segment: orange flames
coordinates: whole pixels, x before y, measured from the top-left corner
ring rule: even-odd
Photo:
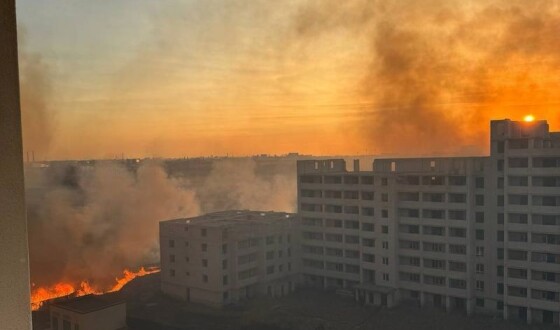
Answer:
[[[31,306],[32,310],[37,310],[43,305],[44,301],[70,295],[73,295],[77,297],[89,294],[94,294],[99,295],[105,293],[119,291],[125,285],[132,280],[137,277],[159,272],[159,268],[155,267],[146,268],[142,267],[136,272],[126,269],[124,270],[122,277],[115,278],[116,283],[112,287],[107,290],[103,290],[92,287],[89,282],[85,280],[76,285],[71,283],[61,282],[48,287],[36,287],[32,283],[31,302]]]

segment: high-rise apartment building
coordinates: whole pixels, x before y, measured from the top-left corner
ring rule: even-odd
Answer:
[[[495,313],[507,318],[538,322],[560,324],[560,132],[550,132],[546,121],[522,122],[507,120],[491,121],[490,157],[415,158],[411,159],[379,159],[374,161],[372,171],[360,171],[359,163],[355,162],[353,171],[347,171],[345,161],[341,159],[298,161],[298,212],[301,222],[301,259],[304,284],[320,287],[347,289],[355,293],[357,299],[367,303],[390,306],[404,300],[414,300],[423,305],[427,304],[472,312]]]
[[[293,291],[300,279],[299,262],[296,241],[298,237],[296,215],[278,212],[245,211],[229,211],[212,213],[197,217],[185,219],[178,219],[160,222],[161,286],[164,293],[183,300],[217,306],[229,304],[258,295],[281,296]]]

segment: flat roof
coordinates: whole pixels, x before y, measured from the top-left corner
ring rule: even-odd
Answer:
[[[71,298],[67,300],[58,301],[51,304],[51,306],[60,308],[83,314],[84,314],[111,307],[117,305],[121,304],[125,304],[125,301],[118,297],[114,294],[110,294],[98,295],[91,294],[80,297],[75,298]]]
[[[213,226],[218,227],[245,224],[272,224],[284,222],[287,220],[296,218],[296,214],[284,212],[266,211],[238,210],[230,210],[224,211],[210,213],[195,217],[174,219],[161,222],[164,223],[177,223],[193,225]]]

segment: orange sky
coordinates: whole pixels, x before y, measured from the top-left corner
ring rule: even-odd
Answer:
[[[34,150],[39,159],[116,157],[184,156],[297,152],[316,155],[390,153],[407,155],[424,153],[451,154],[480,154],[486,152],[488,120],[506,118],[519,120],[528,113],[549,121],[553,129],[560,129],[560,45],[557,28],[560,24],[560,8],[555,1],[496,0],[492,1],[365,1],[287,1],[279,3],[267,1],[168,1],[155,4],[149,1],[96,2],[78,1],[62,8],[27,0],[18,2],[25,150]]]

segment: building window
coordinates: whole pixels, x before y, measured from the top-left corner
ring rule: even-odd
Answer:
[[[504,258],[504,249],[502,248],[498,248],[497,250],[497,254],[498,260],[503,260]]]
[[[382,202],[388,202],[388,193],[382,193]]]
[[[174,269],[170,269],[170,274],[169,272],[170,276],[171,277],[175,277],[175,276],[176,273]]]
[[[228,283],[228,277],[229,276],[225,275],[223,277],[223,285],[227,285]]]
[[[174,248],[175,246],[175,241],[173,240],[169,240],[169,246],[170,248]]]
[[[501,207],[504,206],[504,195],[498,195],[497,198],[497,206]]]
[[[175,261],[175,256],[176,255],[173,254],[169,255],[169,259],[170,263],[174,263]]]
[[[476,206],[484,206],[484,195],[480,194],[476,194],[478,195],[475,195],[475,202]]]
[[[388,265],[389,263],[389,259],[388,257],[384,257],[383,256],[382,261],[384,265]]]
[[[207,283],[208,281],[208,275],[204,274],[203,273],[202,279],[204,283]]]
[[[476,264],[476,273],[479,274],[484,274],[485,269],[484,268],[484,264]]]
[[[504,267],[502,266],[497,266],[497,276],[503,276],[504,274]]]
[[[504,153],[505,145],[505,141],[497,141],[497,153],[501,153],[500,154]]]
[[[383,273],[383,280],[385,281],[389,281],[389,274],[387,273]]]
[[[202,243],[201,246],[201,248],[202,252],[206,252],[207,250],[207,245],[206,243]]]
[[[484,299],[480,298],[477,298],[476,301],[476,306],[479,307],[484,307],[484,301],[485,303]]]
[[[477,223],[484,223],[484,212],[476,212],[475,217]]]
[[[479,291],[484,291],[484,281],[478,280],[476,282],[476,290]]]
[[[497,294],[502,295],[504,294],[504,284],[502,283],[497,283]]]
[[[386,178],[382,178],[382,186],[387,186],[388,184],[388,179]]]
[[[388,210],[384,209],[382,211],[382,218],[388,218],[389,214]]]
[[[223,260],[222,263],[222,269],[227,269],[228,265],[228,264],[227,260]]]
[[[54,330],[58,330],[58,318],[54,316],[52,318],[52,326]]]
[[[484,240],[484,230],[481,229],[477,229],[475,232],[476,239],[479,240]]]
[[[475,182],[475,184],[476,188],[481,189],[485,188],[484,187],[484,177],[476,177]]]
[[[497,180],[497,188],[499,189],[503,189],[504,187],[504,177],[498,177]]]
[[[384,234],[388,234],[388,226],[384,225],[382,227],[382,233]]]
[[[206,237],[207,235],[207,229],[201,229],[201,235],[202,237]]]
[[[222,247],[222,254],[227,254],[227,244],[223,244]]]
[[[476,256],[480,256],[478,257],[484,256],[484,247],[478,246],[476,248]]]
[[[266,239],[266,245],[269,245],[274,244],[275,238],[274,236],[267,236]]]
[[[390,242],[384,241],[382,243],[382,248],[385,249],[389,249],[389,243]]]
[[[272,266],[268,266],[267,269],[267,274],[273,274],[274,272],[274,265],[270,265]]]
[[[208,260],[206,259],[202,259],[202,265],[203,267],[207,267],[208,265]]]

